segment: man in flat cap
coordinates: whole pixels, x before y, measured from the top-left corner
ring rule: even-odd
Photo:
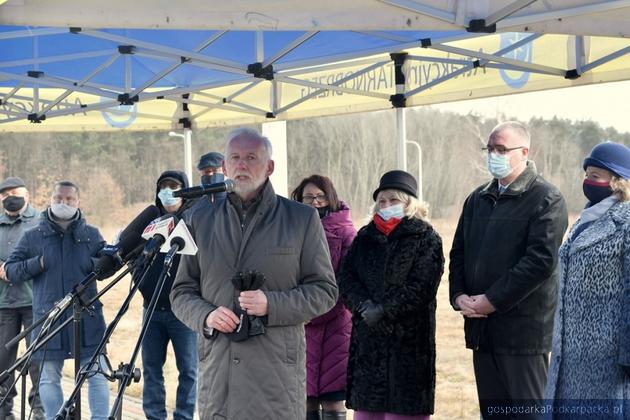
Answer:
[[[18,348],[17,344],[7,350],[3,345],[20,333],[22,329],[28,328],[32,323],[32,281],[13,283],[8,281],[4,269],[4,263],[17,243],[23,232],[37,225],[40,213],[29,204],[29,193],[23,180],[16,177],[9,177],[0,183],[0,199],[2,203],[2,210],[0,214],[0,372],[4,371],[15,363]],[[32,385],[28,398],[33,411],[31,419],[44,419],[43,411],[38,392],[39,368],[39,363],[31,363],[29,371],[31,377]],[[0,401],[9,392],[6,402],[0,409],[0,419],[13,419],[13,399],[16,394],[15,388],[9,389],[13,381],[13,375],[0,384]],[[31,341],[27,335],[27,342]]]
[[[222,170],[222,166],[224,158],[223,154],[216,152],[210,152],[201,156],[197,167],[201,180],[201,185],[208,185],[224,181],[225,178]],[[226,194],[224,191],[220,193],[215,193],[200,197],[194,204],[190,212],[187,212],[186,216],[192,213],[196,208],[215,203],[218,200],[225,198]],[[185,221],[189,220],[185,217]]]

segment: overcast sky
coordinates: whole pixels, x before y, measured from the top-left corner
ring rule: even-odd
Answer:
[[[532,117],[551,118],[555,115],[561,118],[569,119],[574,121],[591,120],[598,123],[603,127],[611,126],[622,132],[630,132],[630,82],[626,81],[568,88],[503,96],[499,97],[456,102],[431,106],[433,108],[465,114],[470,112],[487,117],[495,117],[501,113],[508,117],[515,117],[523,121],[527,121]]]

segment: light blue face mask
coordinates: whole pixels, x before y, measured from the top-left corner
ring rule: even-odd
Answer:
[[[397,204],[385,208],[379,209],[377,212],[383,220],[387,221],[392,218],[402,219],[404,216],[404,208],[402,204]]]
[[[176,191],[171,189],[167,187],[159,191],[158,196],[163,206],[172,206],[178,204],[181,200],[181,198],[173,197],[173,192]]]
[[[510,159],[509,154],[503,155],[493,153],[489,153],[487,160],[487,166],[488,170],[493,177],[498,179],[502,179],[508,176],[513,170],[510,164]]]

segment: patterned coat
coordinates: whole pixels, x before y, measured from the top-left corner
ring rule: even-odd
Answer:
[[[552,355],[548,381],[545,395],[546,399],[580,400],[587,399],[613,399],[618,401],[630,399],[630,382],[621,365],[630,366],[630,202],[621,202],[613,205],[604,215],[589,226],[574,239],[573,234],[578,223],[574,225],[567,240],[560,249],[561,280],[553,334]],[[619,414],[619,418],[630,418],[630,413]]]

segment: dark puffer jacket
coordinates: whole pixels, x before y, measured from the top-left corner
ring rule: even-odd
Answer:
[[[455,235],[450,255],[450,298],[455,310],[454,300],[461,294],[473,295],[484,294],[497,310],[486,318],[465,318],[466,346],[474,350],[507,354],[542,354],[550,351],[554,312],[557,300],[558,280],[557,266],[558,250],[568,223],[567,209],[561,193],[537,174],[534,162],[528,162],[527,168],[509,187],[503,194],[499,194],[496,179],[478,188],[466,199]]]
[[[355,410],[382,411],[406,415],[431,414],[434,410],[435,372],[435,325],[436,295],[443,270],[444,261],[441,239],[428,223],[418,219],[405,219],[387,237],[377,230],[373,222],[361,229],[343,263],[339,276],[340,293],[344,302],[353,313],[353,321],[348,371],[347,406]],[[369,328],[356,310],[359,304],[368,299],[383,304],[385,315],[379,328]]]
[[[106,244],[97,228],[87,224],[82,215],[72,222],[65,231],[49,218],[48,211],[44,211],[37,226],[24,233],[8,259],[5,266],[8,277],[12,282],[33,281],[33,319],[39,319],[89,274],[93,271],[98,252]],[[91,355],[101,340],[105,330],[105,325],[101,301],[96,301],[88,310],[82,312],[80,355]],[[73,357],[74,341],[73,324],[69,324],[53,337],[45,348],[45,360],[61,360]],[[97,294],[96,284],[92,283],[87,287],[84,297],[87,302]],[[72,310],[68,310],[61,317],[58,323],[53,324],[53,329],[66,319],[72,316]],[[44,350],[35,353],[34,358],[39,359],[43,358]],[[40,328],[35,328],[31,337],[37,337]],[[40,260],[43,256],[43,268]]]

